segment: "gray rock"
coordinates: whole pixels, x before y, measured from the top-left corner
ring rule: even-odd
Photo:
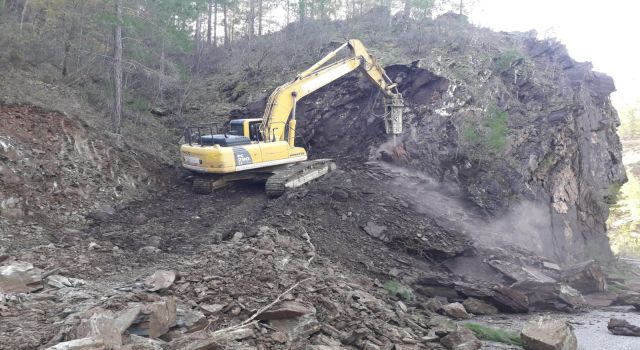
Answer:
[[[176,302],[174,298],[167,298],[167,299],[149,304],[140,305],[140,312],[134,322],[128,329],[130,333],[142,336],[148,336],[154,338],[156,338],[168,332],[170,328],[176,325],[177,319],[177,313]]]
[[[632,336],[640,337],[640,327],[631,324],[625,320],[613,318],[611,318],[607,326],[608,330],[615,335]]]
[[[468,319],[472,316],[468,314],[464,306],[460,303],[456,302],[456,303],[447,304],[442,306],[442,312],[446,315],[455,319]]]
[[[278,307],[263,312],[257,316],[257,319],[262,320],[269,320],[286,319],[299,317],[308,314],[315,314],[315,308],[307,306],[299,302],[293,301],[285,301]]]
[[[26,293],[38,290],[43,288],[42,279],[42,271],[39,269],[34,267],[31,263],[20,261],[12,261],[0,266],[0,293]]]
[[[497,314],[498,310],[496,307],[478,299],[474,298],[468,298],[462,303],[467,312],[477,315],[493,315]]]
[[[46,349],[47,350],[102,350],[107,349],[104,344],[102,340],[91,338],[82,338],[60,343],[59,343]]]
[[[365,232],[372,237],[384,241],[388,241],[388,237],[383,233],[387,230],[386,226],[380,225],[377,224],[371,221],[370,221],[366,223],[366,225],[362,227]]]
[[[144,284],[148,291],[157,291],[168,288],[172,285],[176,277],[176,273],[172,271],[162,270],[157,270],[155,273],[148,277],[144,280]]]
[[[60,289],[62,288],[83,286],[87,282],[81,279],[71,278],[59,275],[51,275],[46,278],[47,285]]]
[[[521,334],[524,349],[529,350],[577,350],[577,339],[572,328],[565,320],[552,318],[547,316],[541,316],[530,319],[524,327]]]
[[[476,337],[472,331],[463,326],[459,325],[455,331],[451,332],[440,340],[441,344],[448,350],[476,350],[481,348],[482,344],[480,340]]]

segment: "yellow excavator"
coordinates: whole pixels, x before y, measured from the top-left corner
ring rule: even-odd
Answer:
[[[385,130],[387,134],[396,135],[402,133],[402,115],[404,103],[395,83],[388,77],[380,64],[368,52],[359,40],[349,40],[338,48],[324,57],[308,69],[297,75],[295,79],[279,87],[270,95],[262,118],[240,119],[231,120],[225,134],[215,134],[217,128],[212,125],[198,125],[185,128],[185,142],[180,148],[182,166],[194,173],[193,182],[193,189],[195,193],[208,194],[213,190],[224,186],[231,181],[255,179],[266,179],[265,189],[268,196],[277,197],[284,193],[287,188],[294,188],[326,174],[336,168],[335,162],[330,159],[307,160],[307,153],[304,148],[295,146],[296,120],[296,105],[297,101],[343,76],[359,68],[363,71],[385,96]],[[349,56],[329,63],[345,48],[349,49]]]

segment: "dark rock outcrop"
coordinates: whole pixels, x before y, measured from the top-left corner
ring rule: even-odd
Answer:
[[[458,185],[464,198],[501,225],[485,227],[467,227],[479,237],[493,234],[516,243],[526,242],[530,248],[556,261],[572,263],[594,256],[604,259],[612,257],[605,231],[608,208],[621,184],[627,181],[621,159],[621,146],[616,130],[619,120],[609,98],[615,87],[611,77],[592,71],[591,64],[577,62],[570,58],[565,47],[554,40],[539,41],[531,34],[491,32],[469,26],[462,29],[483,36],[483,45],[463,45],[431,53],[417,63],[406,65],[391,65],[386,68],[389,76],[397,82],[405,98],[404,133],[397,142],[406,152],[406,159],[397,164],[412,171],[424,173],[440,181]],[[367,160],[384,152],[387,140],[382,123],[382,97],[365,78],[349,76],[301,101],[298,109],[300,134],[315,156]]]

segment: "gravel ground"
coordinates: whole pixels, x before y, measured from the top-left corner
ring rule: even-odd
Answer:
[[[633,308],[622,306],[624,307],[610,307],[581,314],[570,315],[558,313],[553,315],[559,318],[565,318],[573,325],[578,342],[578,350],[636,350],[640,349],[640,338],[614,335],[608,331],[607,324],[610,318],[617,318],[624,319],[635,325],[640,325],[640,313],[633,311]],[[520,331],[528,319],[534,315],[521,315],[515,316],[503,315],[488,317],[478,317],[473,319],[472,322],[482,323],[496,327]]]

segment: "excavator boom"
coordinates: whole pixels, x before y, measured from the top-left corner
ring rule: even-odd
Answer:
[[[284,140],[292,142],[295,129],[295,107],[298,100],[355,70],[361,68],[370,79],[384,94],[386,98],[385,128],[387,133],[395,135],[402,133],[402,110],[404,106],[402,95],[397,91],[397,85],[387,75],[375,58],[369,54],[363,45],[359,40],[351,39],[324,57],[312,66],[298,75],[294,80],[279,87],[269,97],[263,117],[262,129],[264,140],[270,142]],[[338,53],[347,48],[351,51],[348,57],[327,65],[329,61],[336,57]]]

